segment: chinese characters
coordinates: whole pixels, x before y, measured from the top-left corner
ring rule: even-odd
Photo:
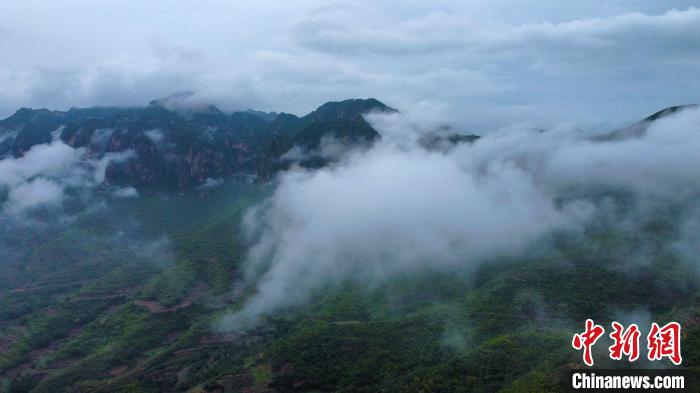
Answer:
[[[682,361],[680,344],[681,332],[681,325],[676,322],[671,322],[661,327],[656,323],[652,323],[647,339],[647,360],[652,361],[668,358],[674,365],[680,365]],[[625,356],[630,363],[636,361],[640,356],[640,350],[639,341],[641,334],[639,327],[635,324],[631,324],[626,328],[618,322],[612,322],[613,331],[609,335],[613,342],[609,349],[610,358],[614,360],[620,360]],[[577,350],[583,350],[583,360],[586,365],[593,366],[594,362],[592,351],[592,346],[605,334],[605,329],[600,325],[595,324],[593,320],[587,318],[584,331],[573,336],[572,343],[573,348]]]

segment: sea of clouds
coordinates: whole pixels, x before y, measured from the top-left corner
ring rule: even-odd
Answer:
[[[317,170],[295,169],[281,174],[272,197],[249,211],[244,222],[251,244],[246,267],[245,284],[255,288],[240,311],[221,320],[220,328],[235,329],[255,322],[261,316],[304,303],[316,290],[348,281],[369,285],[379,284],[400,274],[434,270],[464,269],[501,256],[513,255],[555,231],[577,233],[592,225],[613,225],[630,232],[662,208],[680,209],[676,235],[667,246],[683,258],[691,258],[700,240],[698,236],[700,175],[700,110],[688,109],[645,125],[642,136],[605,140],[600,132],[586,132],[567,125],[545,131],[522,127],[511,127],[488,133],[473,144],[462,144],[446,149],[427,149],[418,142],[425,131],[438,129],[439,116],[420,116],[411,110],[401,113],[366,116],[383,137],[373,148],[344,155],[336,164]],[[627,195],[625,215],[613,217],[612,211],[620,211],[620,200],[613,195]]]

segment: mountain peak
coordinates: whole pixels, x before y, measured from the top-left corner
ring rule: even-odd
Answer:
[[[631,138],[637,138],[643,136],[651,123],[658,120],[666,117],[683,110],[698,108],[698,104],[687,104],[685,105],[672,106],[661,110],[627,127],[594,138],[594,140],[599,141],[621,140]]]
[[[168,107],[174,105],[175,105],[192,98],[194,95],[194,93],[190,91],[179,91],[181,92],[176,92],[172,94],[165,97],[158,98],[150,101],[149,105],[154,106]]]
[[[654,121],[661,118],[668,116],[682,110],[689,109],[693,109],[699,106],[696,104],[686,104],[684,105],[672,106],[659,111],[645,118],[643,121]]]
[[[343,119],[353,119],[370,112],[396,112],[396,110],[373,98],[366,99],[349,99],[341,101],[328,102],[322,105],[305,117],[315,121],[325,121]]]
[[[0,120],[0,128],[12,127],[19,126],[23,124],[27,124],[39,122],[50,121],[56,115],[61,115],[62,113],[57,111],[53,111],[45,108],[35,109],[24,107],[22,107],[13,114],[5,119]]]
[[[149,106],[160,107],[175,112],[210,114],[220,114],[222,113],[215,105],[201,101],[197,97],[194,92],[188,91],[180,91],[165,97],[160,98],[150,101]]]

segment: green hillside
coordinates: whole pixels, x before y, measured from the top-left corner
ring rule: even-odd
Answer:
[[[604,322],[621,310],[649,309],[656,320],[679,319],[685,323],[684,350],[687,367],[700,367],[700,325],[690,316],[697,315],[700,293],[686,266],[663,255],[633,273],[615,268],[611,259],[640,240],[611,232],[588,233],[582,239],[562,235],[556,242],[556,250],[532,250],[521,256],[495,261],[473,271],[401,276],[380,287],[369,287],[357,282],[319,291],[308,304],[267,318],[258,328],[244,332],[222,333],[216,330],[217,317],[240,307],[247,294],[233,291],[245,250],[239,224],[242,211],[269,193],[265,187],[231,184],[203,195],[148,195],[131,199],[104,199],[106,209],[82,215],[74,224],[43,235],[23,257],[23,267],[14,274],[15,279],[0,292],[2,390],[46,392],[251,391],[309,392],[314,391],[383,392],[499,392],[561,391],[561,370],[580,363],[580,356],[569,348],[570,332],[580,329],[576,321],[589,317]],[[660,238],[671,228],[651,224],[644,236]],[[3,265],[3,278],[15,267]],[[122,230],[122,239],[114,238]]]

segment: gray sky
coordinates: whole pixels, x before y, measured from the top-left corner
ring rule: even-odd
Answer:
[[[448,1],[268,1],[163,1],[71,0],[51,2],[27,0],[3,4],[0,16],[0,118],[23,106],[65,109],[73,106],[145,104],[151,99],[180,90],[193,90],[204,100],[211,101],[225,109],[255,108],[304,114],[327,100],[375,97],[396,108],[430,107],[450,122],[477,129],[525,121],[542,124],[574,121],[583,124],[625,123],[670,105],[700,101],[700,1],[568,1],[544,0],[523,5],[520,0]]]

